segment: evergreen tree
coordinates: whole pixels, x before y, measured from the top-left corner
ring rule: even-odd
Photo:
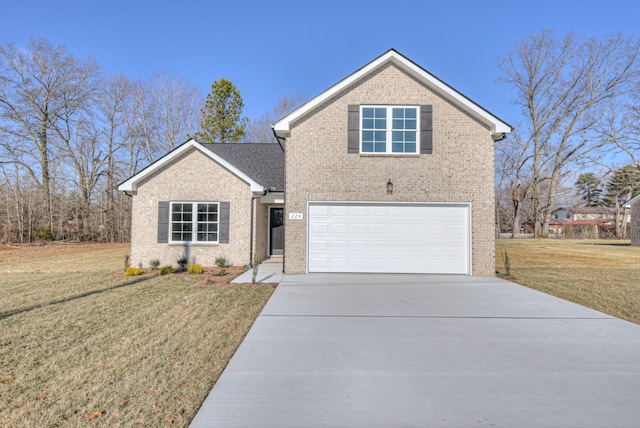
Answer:
[[[603,190],[601,180],[597,178],[593,172],[581,174],[575,184],[577,188],[577,192],[580,197],[580,199],[584,201],[586,207],[601,206],[603,201],[601,201]]]
[[[616,198],[618,201],[618,206],[621,206],[637,194],[640,193],[640,170],[636,167],[632,165],[628,165],[614,171],[614,173],[607,185],[607,192],[604,198],[604,202],[609,206],[614,207],[616,206]]]
[[[203,143],[235,143],[240,141],[245,134],[245,129],[249,119],[241,116],[244,105],[239,91],[232,82],[225,78],[221,78],[219,81],[215,81],[212,85],[211,91],[207,96],[205,107],[201,110],[203,115],[198,130],[193,136],[197,141]]]

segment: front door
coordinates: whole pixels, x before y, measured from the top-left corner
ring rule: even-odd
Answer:
[[[283,255],[284,251],[284,211],[282,207],[271,207],[270,210],[270,249],[270,255]]]

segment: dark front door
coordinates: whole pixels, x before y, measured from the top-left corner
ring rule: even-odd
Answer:
[[[270,255],[283,255],[284,247],[284,212],[283,208],[278,208],[270,207]]]

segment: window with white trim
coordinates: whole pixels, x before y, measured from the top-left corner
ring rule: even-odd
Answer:
[[[171,243],[198,242],[217,243],[219,238],[218,236],[219,218],[219,203],[215,202],[172,202],[170,216]]]
[[[378,153],[382,154],[403,153],[414,154],[419,153],[418,128],[419,107],[415,106],[361,106],[361,140],[360,149],[361,153]]]

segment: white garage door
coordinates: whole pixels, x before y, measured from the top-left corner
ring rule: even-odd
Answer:
[[[309,203],[308,222],[308,272],[369,272],[470,274],[470,205],[435,204],[333,203]]]

